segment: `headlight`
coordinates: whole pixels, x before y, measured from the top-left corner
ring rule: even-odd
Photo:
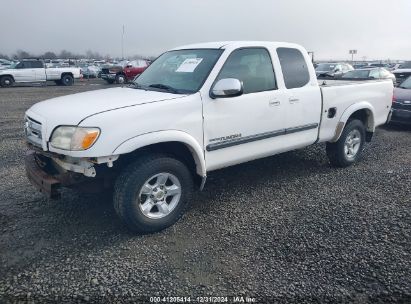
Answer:
[[[67,150],[71,150],[76,151],[85,150],[89,148],[94,144],[98,137],[100,133],[100,129],[98,128],[67,126],[61,126],[56,128],[52,134],[51,141],[51,145],[55,148]]]

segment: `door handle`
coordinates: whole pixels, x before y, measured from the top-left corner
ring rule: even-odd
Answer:
[[[280,101],[276,100],[270,100],[269,102],[269,106],[279,106],[280,105]]]
[[[295,97],[290,97],[289,100],[290,103],[295,103],[299,102],[299,99]]]

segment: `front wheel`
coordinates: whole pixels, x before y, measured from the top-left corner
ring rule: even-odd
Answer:
[[[330,162],[333,166],[340,167],[348,167],[359,159],[361,155],[365,141],[365,131],[364,124],[359,120],[356,119],[348,121],[340,137],[337,142],[333,143],[327,143],[326,150]]]
[[[14,79],[10,76],[4,76],[0,78],[0,85],[3,87],[11,87],[14,83]]]
[[[159,231],[168,227],[175,223],[183,214],[190,203],[193,187],[193,181],[191,173],[183,163],[173,157],[161,154],[156,154],[141,157],[127,168],[123,172],[116,180],[114,192],[114,206],[117,214],[122,220],[131,230],[139,232],[154,232]]]
[[[115,79],[116,83],[119,84],[124,84],[126,81],[125,75],[122,74],[118,74]]]

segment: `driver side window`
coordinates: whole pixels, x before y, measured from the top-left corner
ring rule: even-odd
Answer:
[[[227,78],[234,78],[240,80],[243,84],[243,94],[272,90],[276,89],[275,78],[273,67],[270,56],[267,50],[263,48],[244,48],[242,49],[238,49],[232,52],[226,61],[216,80],[216,81]]]

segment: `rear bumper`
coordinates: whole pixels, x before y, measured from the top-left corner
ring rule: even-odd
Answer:
[[[42,168],[40,166],[37,159],[34,151],[28,151],[25,158],[25,164],[26,174],[28,178],[32,185],[36,187],[40,192],[44,193],[47,197],[52,198],[59,198],[60,194],[58,190],[61,186],[61,182],[52,175],[48,173]]]
[[[396,123],[407,124],[411,125],[411,111],[407,110],[397,109],[393,108],[390,122]]]

